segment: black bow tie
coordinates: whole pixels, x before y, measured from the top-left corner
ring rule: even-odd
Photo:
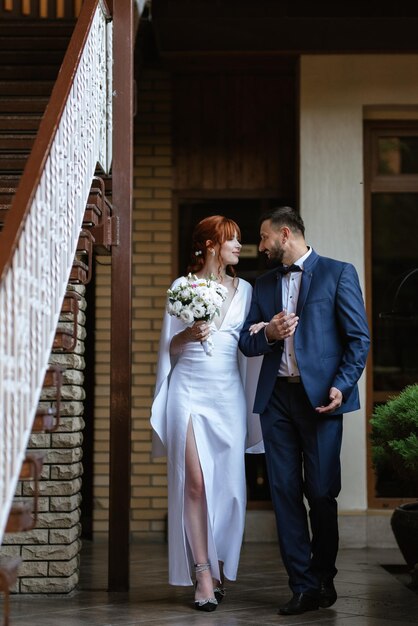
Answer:
[[[302,268],[297,265],[293,264],[289,266],[283,266],[285,265],[278,266],[278,270],[282,275],[286,275],[290,272],[301,272]]]

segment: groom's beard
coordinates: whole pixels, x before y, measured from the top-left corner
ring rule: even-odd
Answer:
[[[280,247],[276,247],[269,250],[270,254],[269,256],[266,255],[268,265],[278,265],[283,263],[284,250],[279,246]]]

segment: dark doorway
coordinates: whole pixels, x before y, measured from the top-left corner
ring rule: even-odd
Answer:
[[[194,226],[205,217],[212,215],[223,215],[236,221],[241,231],[241,242],[243,246],[237,271],[238,275],[252,284],[260,273],[266,270],[264,255],[258,254],[259,236],[259,220],[264,213],[273,207],[291,203],[290,199],[282,198],[226,198],[211,199],[183,199],[179,201],[178,212],[179,235],[178,240],[178,269],[180,274],[185,273],[190,260],[190,243]]]

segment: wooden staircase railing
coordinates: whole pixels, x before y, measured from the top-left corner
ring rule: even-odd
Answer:
[[[85,0],[69,46],[36,138],[30,136],[20,141],[11,133],[7,140],[10,145],[21,148],[26,167],[20,181],[12,161],[6,186],[3,176],[0,195],[0,350],[0,541],[6,526],[17,483],[25,457],[28,440],[38,413],[38,402],[56,332],[57,325],[77,249],[85,212],[91,193],[91,185],[98,163],[104,172],[109,172],[111,160],[111,24],[104,0]],[[110,246],[112,222],[109,212],[105,221],[96,224],[103,246]],[[29,136],[38,123],[28,114],[27,121]],[[9,105],[3,99],[0,103],[0,129],[4,111]],[[4,580],[13,579],[12,572],[9,577],[5,568]],[[16,121],[9,115],[10,130]],[[79,253],[83,255],[87,246],[83,245]],[[4,584],[0,580],[0,590],[4,590]]]

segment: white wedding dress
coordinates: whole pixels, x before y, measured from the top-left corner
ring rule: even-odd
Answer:
[[[208,555],[214,578],[220,579],[218,561],[224,562],[224,576],[235,581],[244,529],[246,502],[246,492],[244,452],[263,452],[261,429],[258,416],[250,413],[261,361],[257,358],[247,360],[238,349],[238,338],[250,305],[252,289],[249,283],[239,278],[238,287],[219,329],[213,325],[213,352],[210,357],[199,342],[188,342],[180,356],[170,359],[169,348],[172,337],[186,327],[178,318],[165,314],[161,336],[156,388],[151,417],[153,431],[153,456],[167,456],[168,494],[169,583],[175,585],[192,585],[193,560],[185,532],[184,515],[185,448],[188,423],[191,419],[204,480],[208,514]],[[178,284],[178,278],[171,287]]]

